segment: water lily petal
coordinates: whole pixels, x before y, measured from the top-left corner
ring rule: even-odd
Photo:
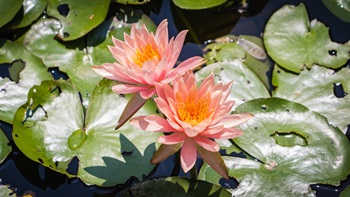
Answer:
[[[170,135],[162,136],[158,138],[158,142],[164,144],[170,145],[179,143],[184,141],[187,137],[185,134],[177,132],[178,133],[174,133]]]
[[[182,146],[182,147],[180,155],[180,160],[183,171],[186,173],[194,166],[197,158],[197,151],[195,143],[193,139],[191,138],[186,138]]]
[[[194,57],[192,57],[186,60],[181,63],[175,68],[176,72],[180,74],[181,75],[183,75],[186,71],[195,69],[196,67],[200,66],[205,63],[205,61],[202,57],[196,56]]]
[[[223,117],[221,121],[216,124],[219,125],[223,125],[227,128],[234,127],[247,121],[251,118],[253,117],[253,115],[249,113],[245,113],[241,114],[234,114]]]
[[[195,142],[199,145],[207,150],[212,152],[216,152],[220,150],[220,146],[214,141],[205,137],[197,136],[195,137],[194,138]]]
[[[146,131],[161,132],[176,132],[176,130],[169,125],[168,121],[161,117],[156,115],[151,115],[147,116],[140,116],[130,119],[130,124],[131,124],[141,129]]]
[[[114,85],[112,88],[113,91],[120,94],[127,94],[131,93],[140,92],[146,90],[150,88],[149,86],[138,86],[127,84],[116,84],[118,85]]]

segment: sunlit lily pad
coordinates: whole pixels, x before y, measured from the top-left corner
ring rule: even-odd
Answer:
[[[14,115],[18,107],[25,103],[27,99],[27,94],[30,88],[34,85],[40,84],[42,80],[52,79],[51,74],[47,70],[42,61],[20,45],[8,40],[0,39],[0,66],[6,66],[11,65],[9,69],[11,79],[7,78],[0,78],[0,120],[11,123]]]
[[[81,37],[85,35],[90,31],[101,23],[102,23],[106,16],[109,8],[110,0],[87,1],[85,0],[52,0],[48,2],[47,10],[47,14],[58,19],[61,23],[62,27],[58,33],[58,37],[63,40],[67,41],[76,39]]]
[[[12,28],[20,28],[25,27],[31,24],[36,20],[42,15],[47,5],[48,1],[49,0],[24,0],[23,3],[23,8],[21,13],[17,13],[16,17],[15,15],[14,27]]]
[[[286,71],[277,66],[274,68],[273,75],[273,84],[276,88],[273,93],[273,96],[283,98],[303,104],[310,109],[323,115],[328,118],[328,122],[339,128],[346,134],[347,127],[350,123],[350,83],[349,79],[350,73],[350,68],[346,67],[336,72],[330,69],[329,69],[315,65],[309,70],[304,70],[298,75],[293,74]]]
[[[230,170],[229,174],[237,179],[239,183],[238,187],[232,190],[233,195],[238,196],[250,195],[253,196],[314,196],[314,192],[310,189],[310,184],[318,183],[335,185],[339,185],[341,180],[346,179],[350,172],[350,145],[348,140],[344,134],[338,129],[330,125],[324,117],[316,113],[297,103],[278,98],[270,98],[266,99],[258,99],[249,101],[241,105],[237,109],[237,113],[250,112],[254,114],[254,117],[240,126],[244,134],[234,140],[238,145],[258,160],[233,157],[224,157],[226,164]],[[296,135],[305,140],[306,145],[300,145],[299,143],[286,145],[273,137],[276,133],[283,135]],[[214,174],[210,168],[204,167],[200,173],[200,178],[215,183],[219,182],[220,176]]]
[[[11,151],[12,149],[6,136],[0,128],[0,164],[5,160],[7,156]]]
[[[267,58],[261,38],[250,36],[243,35],[239,36],[228,35],[215,39],[216,42],[210,44],[203,49],[207,53],[203,56],[208,60],[207,65],[216,62],[224,62],[237,60],[241,61],[251,69],[260,79],[264,84],[267,89],[269,87],[267,73],[269,69],[273,64],[270,59]]]
[[[340,19],[346,22],[350,22],[350,1],[340,0],[322,0],[322,1],[329,10],[336,16]]]
[[[5,185],[0,184],[0,196],[3,197],[17,197],[16,193],[9,187],[11,186]]]
[[[122,192],[122,197],[141,196],[164,196],[166,193],[166,196],[191,196],[224,197],[229,197],[231,196],[230,192],[219,186],[210,183],[205,181],[201,181],[193,180],[181,177],[167,177],[169,178],[164,178],[149,180],[135,184],[129,188]]]
[[[4,0],[0,0],[0,6],[1,4],[0,11],[0,27],[4,26],[7,23],[13,19],[13,18],[20,9],[22,5],[23,0],[10,0],[12,1]]]
[[[259,98],[266,98],[270,97],[269,93],[264,85],[257,75],[253,72],[243,63],[241,61],[235,60],[236,61],[225,62],[221,62],[210,64],[205,67],[197,72],[196,71],[196,76],[198,80],[202,80],[208,76],[213,72],[217,83],[220,82],[226,84],[233,81],[233,83],[229,99],[235,100],[235,104],[233,109],[242,103],[252,99]]]
[[[89,106],[85,112],[78,93],[68,81],[59,80],[57,81],[45,81],[39,86],[34,86],[28,96],[28,102],[17,111],[13,124],[13,139],[20,150],[29,158],[47,167],[71,177],[78,176],[88,185],[93,184],[101,186],[111,186],[123,183],[132,176],[142,179],[142,175],[147,175],[155,167],[148,162],[156,149],[156,140],[161,133],[144,132],[126,124],[118,130],[114,130],[117,121],[128,100],[123,95],[119,95],[112,92],[111,87],[114,83],[108,80],[101,81],[93,93]],[[157,112],[154,103],[147,103],[138,113],[151,114]],[[77,172],[71,171],[72,166],[76,166]],[[75,157],[79,164],[73,162]]]
[[[338,68],[344,65],[349,58],[350,44],[341,44],[332,42],[329,36],[329,29],[322,23],[315,19],[310,22],[309,20],[307,11],[303,3],[297,6],[286,5],[275,12],[267,22],[264,33],[264,42],[268,53],[276,63],[286,69],[298,73],[306,67],[310,69],[313,64],[316,64],[330,68]]]
[[[194,0],[173,0],[174,4],[179,7],[183,9],[190,9],[192,10],[205,9],[213,7],[218,6],[226,2],[228,0],[200,0],[202,1]]]

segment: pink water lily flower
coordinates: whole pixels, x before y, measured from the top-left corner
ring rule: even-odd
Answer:
[[[212,139],[231,139],[239,136],[243,134],[241,130],[234,127],[252,118],[252,114],[247,113],[243,114],[230,114],[234,101],[227,99],[231,90],[232,82],[225,85],[221,83],[215,84],[213,74],[207,77],[197,89],[195,77],[192,72],[187,72],[184,76],[176,78],[171,85],[167,84],[155,84],[156,90],[158,96],[155,101],[160,111],[164,114],[165,118],[156,115],[142,116],[132,118],[130,122],[135,126],[143,130],[170,133],[172,134],[159,137],[158,141],[163,145],[158,152],[153,160],[158,162],[164,159],[172,153],[182,147],[180,154],[181,165],[185,173],[189,171],[195,164],[197,157],[197,151],[208,164],[218,171],[216,168],[221,168],[222,173],[218,172],[225,177],[226,172],[226,168],[220,166],[223,162],[218,152],[221,147]]]
[[[181,31],[175,38],[168,39],[168,25],[167,20],[163,20],[159,25],[155,33],[148,31],[145,25],[144,25],[139,29],[135,23],[131,29],[130,35],[124,34],[124,41],[113,38],[114,46],[109,46],[109,50],[113,56],[118,62],[112,63],[107,63],[97,66],[93,66],[93,69],[99,74],[106,78],[121,82],[124,84],[118,84],[112,87],[113,91],[120,94],[139,93],[144,100],[152,97],[155,93],[154,83],[170,83],[178,74],[182,75],[188,70],[190,70],[204,63],[203,59],[199,56],[191,58],[183,62],[174,68],[175,63],[177,61],[183,45],[187,30]]]

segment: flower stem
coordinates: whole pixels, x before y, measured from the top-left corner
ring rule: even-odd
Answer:
[[[196,166],[195,166],[191,169],[190,169],[189,173],[190,171],[190,179],[195,180],[197,180],[198,175],[197,172]]]

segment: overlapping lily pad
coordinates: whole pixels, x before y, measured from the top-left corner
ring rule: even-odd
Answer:
[[[205,47],[203,51],[208,52],[203,56],[208,60],[207,65],[216,62],[224,62],[237,60],[241,61],[251,69],[260,79],[268,90],[269,85],[267,73],[269,69],[273,64],[270,59],[266,57],[266,53],[263,46],[262,39],[257,37],[244,35],[238,36],[231,35],[227,35],[216,39],[216,43],[212,43]]]
[[[12,79],[6,78],[0,78],[0,120],[11,123],[14,115],[18,107],[25,103],[27,99],[27,94],[30,88],[34,85],[40,84],[41,81],[44,80],[52,79],[52,77],[45,66],[42,61],[20,45],[8,40],[0,39],[0,66],[4,66],[11,65],[10,70],[10,75]]]
[[[345,179],[350,172],[350,145],[348,140],[344,134],[338,129],[332,126],[327,122],[326,118],[308,109],[300,104],[278,98],[269,98],[267,99],[257,99],[249,101],[239,106],[236,110],[237,113],[250,112],[254,114],[253,118],[240,126],[244,133],[244,135],[234,139],[237,144],[255,158],[256,160],[242,158],[226,157],[224,159],[230,171],[230,175],[236,178],[239,182],[238,187],[232,191],[233,195],[238,196],[250,195],[255,196],[314,196],[314,192],[310,188],[309,184],[319,183],[335,185],[339,185],[340,181]],[[200,178],[211,182],[218,183],[220,177],[214,174],[210,168],[204,167],[200,173]],[[284,142],[273,137],[278,134],[287,138],[291,136],[297,136],[305,141],[307,144],[301,144],[292,140],[284,139]],[[285,145],[285,140],[292,142]]]
[[[118,130],[114,130],[118,118],[127,102],[125,96],[112,93],[111,86],[116,84],[108,80],[101,81],[93,93],[89,106],[85,112],[78,93],[68,81],[59,80],[57,81],[45,81],[39,86],[34,86],[29,93],[27,103],[19,108],[14,119],[13,138],[19,149],[29,158],[40,163],[45,166],[71,177],[78,176],[87,184],[95,184],[101,186],[111,186],[123,183],[132,176],[141,179],[143,175],[147,175],[154,167],[149,161],[156,148],[155,140],[162,133],[143,132],[127,124]],[[146,114],[155,113],[156,109],[154,103],[147,103],[139,113]],[[73,165],[79,165],[77,172],[70,172]],[[72,162],[75,158],[80,164]]]
[[[319,113],[325,116],[331,124],[341,129],[345,134],[347,130],[347,127],[350,123],[350,83],[349,79],[350,73],[350,68],[345,67],[336,72],[333,70],[314,65],[310,70],[304,70],[298,75],[288,72],[277,66],[274,68],[272,81],[276,88],[273,93],[273,96],[283,98],[303,104],[310,109]]]
[[[15,0],[11,1],[5,0],[1,0],[0,3],[1,6],[0,11],[0,17],[1,15],[0,23],[0,27],[4,26],[7,23],[13,19],[13,18],[20,9],[22,5],[23,0]]]
[[[338,68],[344,65],[349,58],[350,45],[332,42],[329,36],[329,29],[322,23],[315,19],[310,22],[309,20],[307,11],[303,3],[297,6],[286,5],[275,12],[268,21],[265,27],[264,36],[264,42],[268,53],[275,62],[284,68],[297,73],[304,69],[304,67],[311,68],[312,64],[316,64],[330,68]]]

